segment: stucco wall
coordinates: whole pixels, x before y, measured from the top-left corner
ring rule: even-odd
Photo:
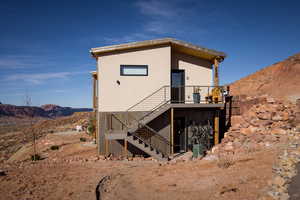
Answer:
[[[117,54],[106,55],[98,58],[98,69],[99,107],[99,111],[104,112],[121,111],[125,111],[130,107],[160,88],[165,85],[169,85],[170,83],[171,50],[170,46],[124,52]],[[148,65],[148,76],[120,76],[120,65]],[[160,101],[160,99],[155,99],[147,104],[147,106],[141,106],[132,111],[139,111],[148,110]],[[119,79],[120,85],[116,84]]]
[[[211,86],[212,84],[212,63],[206,60],[195,57],[181,53],[172,51],[172,69],[181,69],[185,70],[185,85],[188,86],[196,85],[197,86]],[[193,95],[193,88],[191,87],[186,87],[185,90],[185,100],[189,100],[192,101]],[[203,87],[200,92],[202,100],[207,94],[207,88]]]

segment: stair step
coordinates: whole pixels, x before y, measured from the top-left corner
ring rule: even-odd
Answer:
[[[136,137],[133,136],[127,136],[127,141],[129,142],[146,153],[155,158],[162,161],[166,161],[169,159],[166,157],[160,152],[155,148],[150,145],[145,143],[145,142],[140,139],[134,139],[136,140],[132,139]],[[141,140],[141,144],[140,142]]]

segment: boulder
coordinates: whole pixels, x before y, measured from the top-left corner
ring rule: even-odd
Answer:
[[[281,128],[275,128],[271,130],[271,134],[286,134],[287,132],[287,131]]]
[[[232,151],[234,149],[233,144],[232,142],[229,142],[225,145],[224,150],[227,151]]]
[[[269,112],[261,112],[263,113],[259,113],[257,116],[259,119],[264,120],[271,120],[272,118],[272,114]]]
[[[273,117],[272,115],[272,120],[275,121],[283,121],[283,117],[281,115],[277,114],[276,113]]]
[[[290,119],[290,116],[288,112],[286,111],[282,113],[282,120],[285,121],[286,121]]]
[[[274,98],[272,97],[267,97],[266,99],[267,103],[271,103],[271,104],[276,102]]]
[[[255,133],[256,132],[258,128],[253,126],[249,126],[248,128],[242,128],[240,132],[243,134],[247,134],[246,135]]]
[[[258,125],[260,127],[264,127],[272,125],[273,121],[271,120],[258,120],[260,121],[256,121],[256,125]]]
[[[285,181],[282,177],[278,176],[276,176],[273,181],[273,184],[277,186],[282,187],[285,185]]]

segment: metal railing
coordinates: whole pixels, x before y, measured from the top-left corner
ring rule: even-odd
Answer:
[[[126,110],[127,112],[140,111],[150,111],[155,109],[159,107],[167,102],[174,103],[224,103],[225,101],[224,93],[225,91],[223,86],[212,86],[190,85],[185,86],[163,86],[151,94],[141,100]],[[218,92],[218,97],[217,101],[211,98],[216,95]]]
[[[143,127],[141,127],[140,126],[139,131],[131,132],[130,134],[136,138],[142,141],[147,145],[157,150],[163,154],[163,155],[167,155],[171,147],[171,143],[166,139],[162,136],[156,131],[147,125],[143,125]],[[127,130],[131,128],[114,114],[112,114],[112,117],[118,121],[122,126],[122,131],[125,126]]]
[[[188,104],[198,104],[202,103],[205,104],[220,103],[224,103],[225,101],[224,95],[225,89],[224,91],[223,86],[208,86],[192,85],[188,85],[186,86],[181,86],[171,87],[171,98],[170,96],[171,103]]]
[[[129,133],[138,139],[142,140],[146,144],[158,150],[164,154],[168,154],[173,145],[165,138],[156,131],[146,124],[141,123],[141,120],[155,112],[161,109],[169,104],[202,104],[221,103],[225,103],[225,98],[223,86],[209,86],[190,85],[186,86],[178,86],[174,87],[168,86],[164,86],[160,88],[126,110],[127,120],[128,123],[130,117],[135,122],[134,124],[138,126],[137,130]],[[127,130],[133,127],[126,123],[121,120],[115,115],[112,116],[122,124],[122,130],[125,126]],[[133,113],[136,111],[148,111],[143,116],[137,117]],[[145,138],[145,134],[147,135]]]
[[[152,110],[157,107],[158,107],[162,104],[170,99],[170,86],[162,86],[162,87],[155,91],[138,102],[126,110],[127,112],[138,111],[147,111]]]

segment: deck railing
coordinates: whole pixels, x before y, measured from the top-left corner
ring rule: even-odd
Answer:
[[[140,111],[150,111],[155,109],[159,107],[167,102],[172,103],[185,103],[183,104],[192,103],[225,103],[224,93],[225,91],[223,86],[211,86],[189,85],[186,86],[164,86],[160,88],[151,94],[147,96],[126,110],[127,112]],[[214,99],[217,95],[218,99]]]
[[[168,86],[164,86],[160,88],[137,103],[126,110],[127,119],[124,121],[120,119],[115,115],[112,116],[122,124],[122,128],[128,129],[132,128],[132,125],[137,125],[139,128],[139,130],[129,133],[142,140],[147,144],[159,150],[164,154],[168,154],[171,148],[172,148],[172,144],[158,132],[146,124],[142,124],[141,122],[145,117],[150,115],[165,106],[169,104],[205,104],[220,103],[224,103],[225,101],[224,91],[222,86],[215,87],[213,86],[206,86],[191,85],[187,86],[180,86],[174,87]],[[146,111],[145,115],[136,115],[133,113],[137,111]],[[126,123],[130,121],[130,124]]]

